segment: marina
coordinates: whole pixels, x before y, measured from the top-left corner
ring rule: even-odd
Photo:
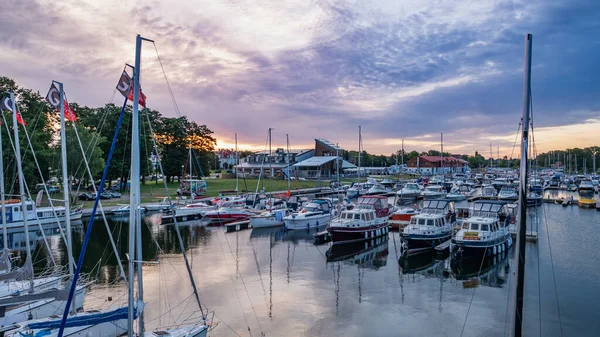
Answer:
[[[132,5],[121,20],[93,4],[66,6],[59,11],[37,3],[9,5],[17,13],[2,22],[9,34],[29,32],[23,16],[52,23],[27,34],[27,40],[5,39],[0,43],[8,52],[1,65],[14,58],[7,75],[0,78],[0,337],[118,337],[487,336],[597,336],[599,329],[600,260],[596,258],[600,231],[600,171],[596,166],[597,147],[591,135],[600,123],[592,96],[568,76],[575,72],[589,88],[589,66],[580,70],[578,54],[581,43],[556,44],[557,32],[574,35],[561,21],[594,32],[597,24],[575,21],[563,7],[558,15],[541,3],[533,14],[528,6],[420,4],[401,3],[399,12],[386,5],[331,3],[292,4],[206,3],[199,14],[194,3]],[[55,68],[40,69],[32,37],[48,29],[44,58]],[[31,74],[62,76],[68,83],[52,79],[45,97]],[[519,32],[559,20],[558,28],[534,29],[541,37],[534,55],[533,34]],[[75,35],[97,17],[96,37]],[[90,40],[101,44],[106,54],[79,46]],[[109,35],[106,21],[129,23]],[[116,86],[106,87],[108,68],[113,68]],[[57,43],[71,33],[72,51]],[[65,30],[63,13],[70,13],[74,25]],[[569,63],[548,50],[568,51]],[[51,60],[58,49],[66,60]],[[98,77],[98,84],[89,84],[90,73]],[[569,90],[555,78],[569,80]],[[136,28],[150,36],[129,33]],[[63,27],[60,35],[51,26]],[[533,97],[536,93],[535,127]]]

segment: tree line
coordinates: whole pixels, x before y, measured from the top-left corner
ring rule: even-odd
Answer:
[[[157,110],[142,108],[139,113],[141,162],[140,161],[141,182],[145,183],[148,178],[156,177],[159,173],[156,161],[151,160],[155,153],[150,130],[154,132],[160,159],[164,170],[165,178],[169,183],[176,177],[180,179],[182,174],[189,175],[190,170],[189,163],[190,145],[192,157],[192,173],[194,177],[209,176],[216,141],[211,130],[205,125],[200,125],[186,117],[165,117]],[[59,113],[52,108],[40,93],[17,85],[15,81],[6,77],[0,77],[0,96],[4,97],[6,93],[11,91],[15,93],[18,109],[26,123],[31,143],[30,147],[22,127],[19,135],[21,147],[23,172],[30,188],[42,181],[34,160],[34,153],[45,181],[55,177],[61,177],[60,134]],[[82,106],[75,102],[68,103],[77,116],[76,126],[81,145],[78,140],[71,122],[66,122],[66,129],[68,174],[73,184],[87,186],[91,183],[83,163],[82,146],[88,161],[93,178],[97,182],[101,177],[116,129],[118,118],[122,107],[111,103],[98,107]],[[131,155],[131,146],[132,108],[128,103],[126,107],[107,177],[107,182],[118,180],[125,182],[129,179]],[[9,141],[9,130],[12,137],[12,117],[9,112],[3,112],[6,123],[2,119],[2,145],[4,164],[3,171],[7,193],[16,191],[16,167],[14,152]]]

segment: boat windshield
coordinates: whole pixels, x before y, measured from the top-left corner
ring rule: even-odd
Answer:
[[[496,217],[498,214],[502,209],[504,205],[504,204],[478,202],[473,205],[473,216],[486,217]]]
[[[435,214],[444,214],[448,212],[449,211],[453,211],[453,204],[452,204],[445,200],[426,200],[424,201],[423,202],[423,207],[422,212],[424,213]]]

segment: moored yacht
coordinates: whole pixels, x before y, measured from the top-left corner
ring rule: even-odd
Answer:
[[[594,185],[593,184],[591,180],[585,179],[583,180],[581,180],[578,189],[579,193],[592,193],[592,195],[595,191]]]
[[[268,210],[261,213],[257,215],[250,216],[250,223],[253,228],[257,228],[272,227],[280,226],[284,225],[283,218],[291,213],[288,209],[274,209],[272,210]]]
[[[65,206],[45,207],[37,207],[33,201],[29,200],[25,201],[26,211],[23,212],[22,202],[18,199],[5,199],[6,221],[6,225],[7,229],[19,228],[23,228],[23,218],[25,213],[27,217],[27,222],[29,226],[46,225],[57,224],[57,218],[62,224],[65,220]],[[81,220],[82,214],[82,207],[70,208],[70,220],[74,221]],[[0,223],[0,229],[2,226]]]
[[[366,195],[368,191],[373,185],[368,183],[361,183],[355,182],[351,184],[351,186],[347,189],[346,194],[346,198],[351,199],[357,198],[363,195]]]
[[[402,189],[397,192],[397,196],[401,198],[402,199],[415,199],[421,195],[421,190],[420,186],[416,183],[406,183]]]
[[[482,197],[490,199],[496,198],[498,194],[498,191],[491,185],[487,185],[483,187],[482,192]]]
[[[421,196],[426,200],[432,199],[441,198],[445,197],[446,194],[443,188],[443,186],[439,185],[429,185],[421,192]]]
[[[329,199],[313,199],[299,211],[286,216],[283,219],[286,229],[292,230],[301,229],[306,229],[328,225],[333,218],[335,212],[332,203]]]
[[[505,185],[500,191],[498,194],[498,200],[513,201],[517,200],[518,198],[518,188],[516,184],[508,184],[510,185]]]
[[[384,194],[388,192],[384,186],[383,184],[377,183],[378,184],[374,184],[367,192],[367,195],[375,195]]]
[[[415,215],[421,212],[416,208],[402,208],[397,210],[391,214],[389,222],[391,228],[394,229],[400,230],[410,223],[410,219]]]
[[[360,198],[354,208],[342,211],[340,217],[333,219],[327,228],[332,237],[333,244],[362,241],[385,235],[388,233],[388,226],[389,208],[387,202],[387,198],[383,196],[366,196]]]
[[[218,209],[209,211],[204,214],[203,221],[207,221],[209,225],[219,226],[225,224],[236,221],[247,220],[253,213],[246,209],[237,207],[219,207]]]
[[[453,245],[457,246],[456,255],[464,257],[469,256],[494,255],[502,252],[508,249],[512,245],[512,241],[509,230],[510,217],[507,213],[505,202],[497,201],[478,201],[473,204],[473,214],[468,218],[463,220],[462,226],[452,241]]]
[[[402,232],[402,238],[408,248],[408,254],[418,253],[434,249],[438,245],[450,239],[456,219],[453,202],[442,199],[435,199],[433,200],[425,200],[420,214],[416,215],[411,218],[410,223]]]

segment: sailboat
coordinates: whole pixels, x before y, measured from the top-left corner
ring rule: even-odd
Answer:
[[[27,257],[23,267],[15,270],[10,270],[10,263],[5,269],[5,273],[0,275],[0,280],[8,281],[0,286],[0,305],[3,309],[0,318],[0,325],[5,326],[29,319],[35,319],[49,316],[64,309],[66,303],[64,299],[65,291],[61,289],[64,275],[60,274],[44,277],[34,278],[32,260],[32,253],[30,244],[29,217],[22,217]],[[20,203],[25,206],[27,200],[25,196],[26,185],[23,173],[20,147],[18,113],[14,93],[10,93],[10,101],[12,105],[9,109],[12,113],[13,121],[14,145],[18,176]],[[68,188],[64,187],[65,207],[64,205],[67,227],[67,233],[66,242],[70,267],[72,272],[72,263],[70,229]],[[82,307],[87,286],[75,283],[74,292],[75,299],[72,303],[72,312]],[[66,171],[65,141],[63,132],[61,141],[63,172],[63,184],[68,185],[68,180],[65,179]],[[5,224],[3,231],[4,254],[7,254],[7,227]],[[2,221],[6,222],[6,208],[3,202],[2,209]]]
[[[278,226],[283,226],[284,224],[283,218],[291,214],[291,211],[287,208],[287,204],[283,203],[278,207],[274,207],[274,201],[271,194],[271,196],[268,200],[267,209],[263,212],[257,215],[250,216],[250,223],[253,228],[273,227]],[[288,198],[290,193],[290,178],[289,169],[291,165],[289,153],[289,135],[286,135],[287,150],[288,178]],[[269,135],[269,143],[270,141],[270,132]]]
[[[127,333],[129,337],[134,337],[134,320],[138,320],[138,327],[137,336],[167,336],[205,337],[208,331],[204,314],[201,321],[193,325],[180,326],[170,329],[148,333],[144,331],[143,311],[144,307],[143,291],[140,188],[140,159],[139,122],[138,103],[140,90],[139,77],[141,45],[142,40],[150,41],[138,35],[136,39],[136,59],[134,71],[133,86],[134,92],[133,97],[131,175],[131,194],[129,230],[129,252],[128,303],[126,307],[90,312],[82,312],[71,315],[69,308],[73,300],[76,287],[93,226],[94,218],[100,199],[100,195],[103,191],[108,170],[125,110],[126,98],[118,121],[116,130],[101,181],[99,192],[94,203],[93,210],[73,277],[68,299],[62,318],[58,320],[54,317],[18,324],[18,329],[7,332],[5,336],[23,337],[30,336],[48,336],[115,337]],[[177,223],[176,229],[190,278],[197,298],[196,288],[190,270]],[[133,295],[137,285],[137,298]],[[136,269],[138,273],[136,282],[135,273]]]

